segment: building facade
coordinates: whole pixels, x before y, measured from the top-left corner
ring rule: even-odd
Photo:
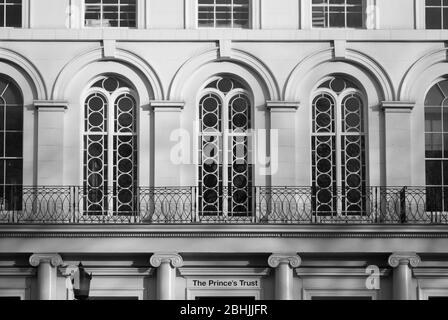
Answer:
[[[164,299],[192,300],[226,297],[291,300],[331,299],[431,299],[448,297],[448,7],[443,0],[114,0],[5,0],[0,6],[0,299],[73,300],[72,275],[80,261],[92,275],[90,294],[91,299]]]

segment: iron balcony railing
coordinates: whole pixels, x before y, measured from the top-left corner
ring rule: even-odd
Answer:
[[[84,187],[33,187],[11,186],[3,188],[0,198],[0,224],[217,224],[289,224],[293,225],[320,224],[448,224],[448,214],[443,208],[448,208],[448,200],[444,196],[446,191],[438,188],[416,187],[367,187],[362,189],[356,206],[348,205],[350,195],[348,191],[340,188],[331,190],[331,199],[325,199],[330,205],[322,206],[319,197],[321,189],[310,187],[252,187],[249,191],[245,209],[232,210],[232,206],[234,194],[231,189],[223,188],[220,192],[221,196],[216,200],[216,210],[205,211],[202,198],[197,187],[174,187],[160,188],[138,187],[126,199],[126,205],[122,205],[123,201],[120,197],[121,190],[110,188],[92,190]],[[92,206],[92,197],[97,203]]]

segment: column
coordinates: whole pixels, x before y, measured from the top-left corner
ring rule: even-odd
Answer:
[[[176,268],[183,267],[183,259],[179,254],[175,253],[155,253],[150,259],[150,263],[152,267],[158,268],[157,273],[157,296],[158,300],[175,300],[175,294]]]
[[[412,185],[411,168],[411,116],[414,105],[413,103],[393,101],[394,102],[383,102],[382,107],[385,118],[385,138],[386,143],[385,147],[386,157],[386,185],[390,187],[402,187]]]
[[[170,140],[173,138],[178,139],[177,135],[171,136],[177,131],[178,133],[181,128],[181,113],[184,107],[184,103],[180,102],[160,101],[152,101],[151,104],[154,114],[154,161],[155,171],[154,176],[155,187],[179,187],[181,184],[181,164],[175,162],[180,159],[172,159],[172,151],[178,142]]]
[[[394,268],[393,277],[393,294],[394,300],[412,300],[411,292],[412,288],[412,269],[417,267],[421,261],[420,257],[414,253],[393,253],[389,258],[388,262],[390,266]]]
[[[38,154],[37,183],[38,186],[63,186],[63,159],[64,121],[64,115],[68,106],[67,102],[59,101],[35,101],[34,104],[38,114],[38,145],[37,150]]]
[[[30,257],[29,261],[32,266],[38,268],[37,274],[38,290],[38,300],[56,300],[57,267],[61,265],[64,262],[59,254],[42,253],[40,254],[34,254]]]
[[[296,186],[296,139],[297,135],[296,128],[296,113],[299,107],[299,102],[289,102],[267,101],[267,108],[270,112],[271,131],[270,152],[272,175],[272,186]]]
[[[293,269],[300,267],[302,260],[297,254],[293,253],[291,254],[273,254],[268,258],[268,263],[271,268],[275,268],[275,300],[293,300],[294,295],[293,288]]]

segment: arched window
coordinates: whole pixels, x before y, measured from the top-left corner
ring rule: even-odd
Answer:
[[[242,83],[229,77],[219,77],[210,82],[203,91],[199,103],[200,130],[199,181],[199,212],[202,217],[210,216],[235,217],[247,217],[252,215],[252,165],[249,159],[249,152],[250,144],[248,132],[251,128],[251,102],[248,91]]]
[[[339,213],[343,215],[363,215],[366,211],[366,153],[365,149],[366,139],[366,131],[364,117],[364,96],[355,84],[348,80],[340,77],[331,77],[319,87],[312,104],[313,113],[312,120],[312,167],[313,205],[315,212],[319,215],[335,215]]]
[[[21,210],[21,200],[20,191],[23,181],[23,99],[19,88],[10,80],[0,76],[0,207],[1,210]]]
[[[103,77],[91,87],[85,100],[84,127],[84,191],[86,195],[84,210],[88,215],[97,215],[130,216],[135,214],[137,210],[137,203],[136,199],[137,189],[137,106],[135,95],[129,85],[121,79],[114,77]]]
[[[429,91],[426,97],[425,104],[425,120],[426,162],[427,206],[428,211],[448,211],[448,80],[442,80],[433,86]]]

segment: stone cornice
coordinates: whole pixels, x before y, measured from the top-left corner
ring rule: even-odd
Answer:
[[[394,253],[389,257],[388,262],[391,267],[395,268],[399,266],[400,265],[409,265],[414,268],[418,267],[418,266],[421,261],[420,257],[415,253]]]
[[[323,268],[319,267],[305,268],[301,267],[296,269],[296,274],[301,277],[326,276],[338,277],[339,276],[343,277],[346,276],[361,277],[365,277],[369,275],[366,272],[366,268]],[[388,276],[390,273],[390,269],[380,269],[380,276]]]
[[[413,271],[414,276],[420,278],[448,278],[448,268],[415,268]]]
[[[198,276],[202,277],[213,276],[268,276],[271,270],[268,268],[215,268],[211,267],[197,268],[182,267],[184,268],[179,268],[179,272],[181,276]]]
[[[267,101],[266,103],[266,107],[267,109],[272,111],[279,110],[297,110],[300,106],[300,102],[296,102],[278,101]]]
[[[63,111],[67,109],[68,109],[68,102],[66,101],[61,101],[49,100],[47,101],[37,100],[35,101],[34,102],[34,107],[38,110],[53,110],[57,111],[59,110]]]
[[[184,109],[185,105],[185,102],[173,101],[158,101],[152,100],[154,101],[150,101],[150,105],[151,109],[158,111],[171,110],[176,110],[180,111]]]
[[[298,268],[301,264],[302,261],[300,257],[295,253],[273,253],[268,259],[268,265],[272,268],[277,268],[280,264],[284,264],[284,263],[288,264],[291,268]]]
[[[403,101],[386,101],[382,102],[381,107],[383,111],[407,111],[409,112],[413,110],[415,106],[415,103],[411,102]]]
[[[36,254],[33,254],[29,259],[30,266],[37,267],[43,262],[47,262],[50,263],[52,267],[57,267],[63,264],[63,262],[62,258],[59,254],[45,253],[40,253]]]
[[[361,225],[357,226],[335,225],[299,225],[295,226],[289,225],[255,225],[251,226],[243,225],[151,225],[144,226],[140,225],[47,225],[37,225],[0,225],[0,238],[230,238],[320,238],[352,238],[359,239],[363,238],[382,239],[448,239],[448,228],[443,225],[438,226],[430,225],[402,225],[398,226],[386,225]]]
[[[0,268],[0,276],[35,276],[36,274],[36,269],[34,268],[17,268],[10,267],[6,268]]]
[[[151,266],[152,266],[156,268],[160,267],[163,263],[168,263],[174,268],[179,268],[183,266],[183,259],[179,254],[175,253],[155,253],[152,257],[151,255],[150,262]]]
[[[146,268],[124,267],[85,267],[86,272],[95,276],[146,276],[151,275],[155,272],[153,268]],[[59,270],[62,276],[69,276],[73,270],[78,268],[74,266],[67,266],[65,267],[59,267]]]

